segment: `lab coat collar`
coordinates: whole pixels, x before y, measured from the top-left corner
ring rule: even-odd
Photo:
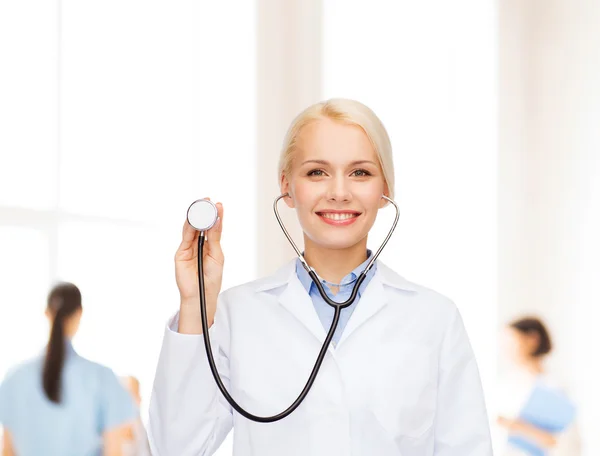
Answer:
[[[284,287],[278,297],[278,302],[292,314],[321,342],[326,338],[326,332],[315,310],[310,297],[301,283],[296,273],[296,264],[295,260],[284,266],[273,275],[260,281],[255,288],[257,292],[271,291]],[[366,288],[343,333],[340,341],[337,345],[338,348],[359,327],[388,304],[389,298],[384,286],[385,285],[401,290],[412,292],[418,292],[417,286],[409,282],[394,272],[383,264],[378,262],[376,272]],[[330,346],[329,351],[334,355],[334,349]]]
[[[257,292],[273,290],[280,287],[284,286],[297,279],[296,272],[296,258],[283,266],[272,275],[258,281],[256,288]],[[379,260],[377,260],[377,270],[374,277],[378,278],[382,284],[401,290],[415,292],[419,292],[419,287],[399,275]]]

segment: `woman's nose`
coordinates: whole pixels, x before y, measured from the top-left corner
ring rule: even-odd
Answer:
[[[341,202],[350,201],[351,199],[350,183],[343,176],[339,176],[330,180],[330,184],[328,190],[328,200],[332,201]]]

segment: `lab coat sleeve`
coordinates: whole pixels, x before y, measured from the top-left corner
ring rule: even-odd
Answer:
[[[166,329],[160,354],[150,403],[148,436],[153,456],[209,456],[215,453],[233,426],[232,410],[218,389],[210,371],[202,335],[190,335],[178,333],[178,313]],[[223,302],[219,302],[215,322],[209,331],[215,361],[225,387],[229,390],[229,362],[227,357],[229,336],[228,324]]]
[[[434,456],[492,456],[491,440],[487,413],[477,364],[460,315],[455,306],[453,314],[444,335],[440,350],[439,367],[437,408],[435,426]]]

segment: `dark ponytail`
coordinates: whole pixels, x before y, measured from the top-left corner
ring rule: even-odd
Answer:
[[[46,395],[49,400],[55,403],[60,403],[61,397],[61,386],[62,372],[66,356],[65,323],[67,319],[81,309],[81,295],[79,290],[75,285],[68,283],[62,283],[55,286],[51,291],[48,297],[47,309],[53,320],[43,368],[43,387]]]

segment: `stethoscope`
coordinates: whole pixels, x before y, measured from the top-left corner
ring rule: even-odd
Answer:
[[[192,227],[200,232],[198,240],[198,269],[200,304],[203,336],[208,360],[211,372],[219,389],[232,408],[249,420],[264,423],[275,422],[288,416],[303,402],[314,383],[338,324],[342,310],[352,304],[356,299],[360,286],[365,279],[367,274],[389,240],[397,225],[400,213],[398,205],[391,199],[384,195],[381,196],[395,207],[396,214],[392,227],[379,248],[370,260],[355,282],[350,296],[346,301],[339,303],[332,300],[326,293],[314,269],[308,265],[301,252],[291,237],[280,217],[277,205],[280,200],[290,195],[286,193],[276,198],[273,204],[273,209],[278,222],[285,235],[297,254],[300,261],[312,279],[323,299],[334,308],[334,317],[331,325],[308,380],[297,399],[284,411],[274,416],[264,417],[254,415],[246,411],[234,400],[225,387],[217,370],[208,333],[208,328],[203,271],[203,245],[206,238],[206,232],[215,225],[217,218],[217,208],[212,201],[205,199],[198,200],[191,204],[187,213],[188,221]]]

